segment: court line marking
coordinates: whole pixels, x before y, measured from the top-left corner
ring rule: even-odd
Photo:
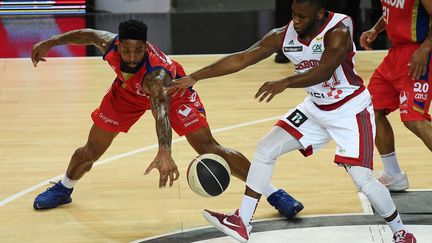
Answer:
[[[192,228],[181,230],[174,231],[163,234],[158,235],[144,238],[131,241],[128,243],[140,243],[140,242],[152,240],[177,234],[184,233],[192,232],[194,231],[212,228],[215,226],[209,225],[205,226],[204,226],[193,228]],[[322,217],[341,216],[359,216],[370,215],[367,213],[341,213],[339,214],[321,214],[313,215],[297,216],[294,218],[318,218]],[[272,221],[282,219],[282,220],[287,219],[284,217],[277,217],[273,218],[269,218],[265,219],[253,220],[253,223]]]
[[[13,201],[18,199],[24,196],[29,193],[34,191],[48,184],[52,181],[58,181],[65,175],[63,174],[53,177],[42,182],[27,188],[15,194],[8,197],[0,202],[0,207],[2,207]],[[110,162],[140,153],[153,149],[157,148],[159,144],[154,144],[149,146],[134,150],[124,153],[113,156],[106,159],[101,160],[95,163],[94,166],[98,166],[106,164]],[[241,123],[234,125],[216,129],[212,129],[212,133],[217,133],[226,131],[238,128],[265,122],[281,118],[282,115],[261,119],[253,121]],[[172,144],[187,140],[184,136],[176,139],[172,140]]]

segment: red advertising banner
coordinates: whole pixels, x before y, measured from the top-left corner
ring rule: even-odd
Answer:
[[[85,18],[81,16],[69,17],[58,16],[56,17],[52,16],[29,18],[19,18],[10,16],[12,17],[4,17],[0,19],[0,58],[30,57],[32,47],[35,43],[48,38],[54,35],[60,34],[71,30],[85,28],[86,24]],[[54,47],[50,52],[48,56],[57,57],[86,56],[86,46],[67,45]]]

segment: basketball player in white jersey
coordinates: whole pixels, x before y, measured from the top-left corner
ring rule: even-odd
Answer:
[[[273,97],[288,88],[305,88],[308,95],[303,102],[283,116],[265,137],[259,140],[246,183],[246,190],[240,208],[231,214],[222,214],[206,210],[202,213],[207,221],[225,233],[242,242],[247,242],[252,228],[250,223],[263,190],[270,183],[276,159],[283,154],[298,149],[306,156],[312,154],[332,139],[337,143],[334,162],[343,167],[352,178],[358,189],[366,195],[375,209],[387,222],[394,234],[394,242],[416,242],[415,237],[409,233],[402,222],[387,188],[372,176],[375,131],[374,116],[370,95],[354,68],[355,47],[352,38],[352,21],[348,16],[323,10],[323,0],[295,0],[292,6],[293,20],[285,27],[273,30],[247,50],[229,55],[202,69],[176,82],[172,88],[173,92],[183,92],[183,89],[194,84],[199,80],[237,72],[270,56],[281,48],[284,53],[295,66],[296,75],[263,84],[254,97],[260,100],[272,101]]]

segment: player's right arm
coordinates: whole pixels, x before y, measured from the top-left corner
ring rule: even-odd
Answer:
[[[366,50],[370,50],[373,49],[368,46],[377,38],[378,34],[385,30],[386,26],[385,19],[384,21],[384,16],[381,16],[381,17],[377,22],[370,30],[363,32],[360,38],[360,46]]]
[[[40,42],[34,45],[32,49],[32,54],[31,56],[33,64],[36,68],[38,61],[47,61],[44,57],[52,47],[60,45],[70,44],[79,45],[93,45],[99,49],[103,54],[107,51],[111,43],[116,35],[110,32],[91,29],[77,29],[79,30],[74,30],[58,35],[53,36],[50,38]]]
[[[237,72],[266,58],[278,51],[283,40],[287,25],[285,27],[274,29],[268,33],[260,40],[246,50],[228,55],[205,67],[189,75],[174,81],[170,88],[171,92],[173,90],[184,89],[194,85],[198,81],[204,79],[221,76]]]

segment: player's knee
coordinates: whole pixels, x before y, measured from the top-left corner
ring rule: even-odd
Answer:
[[[265,137],[261,139],[260,139],[256,147],[256,151],[254,156],[254,160],[252,161],[259,161],[266,164],[274,164],[274,163],[277,158],[277,157],[274,152],[275,147],[270,146],[271,144],[272,143],[268,143],[267,138]]]
[[[414,133],[417,134],[420,132],[421,128],[421,122],[417,121],[408,121],[404,122],[405,127],[407,128]]]
[[[372,187],[374,184],[375,180],[372,173],[372,170],[371,170],[367,168],[357,166],[353,166],[348,169],[348,172],[352,178],[354,183],[360,192],[367,192],[371,186]]]

